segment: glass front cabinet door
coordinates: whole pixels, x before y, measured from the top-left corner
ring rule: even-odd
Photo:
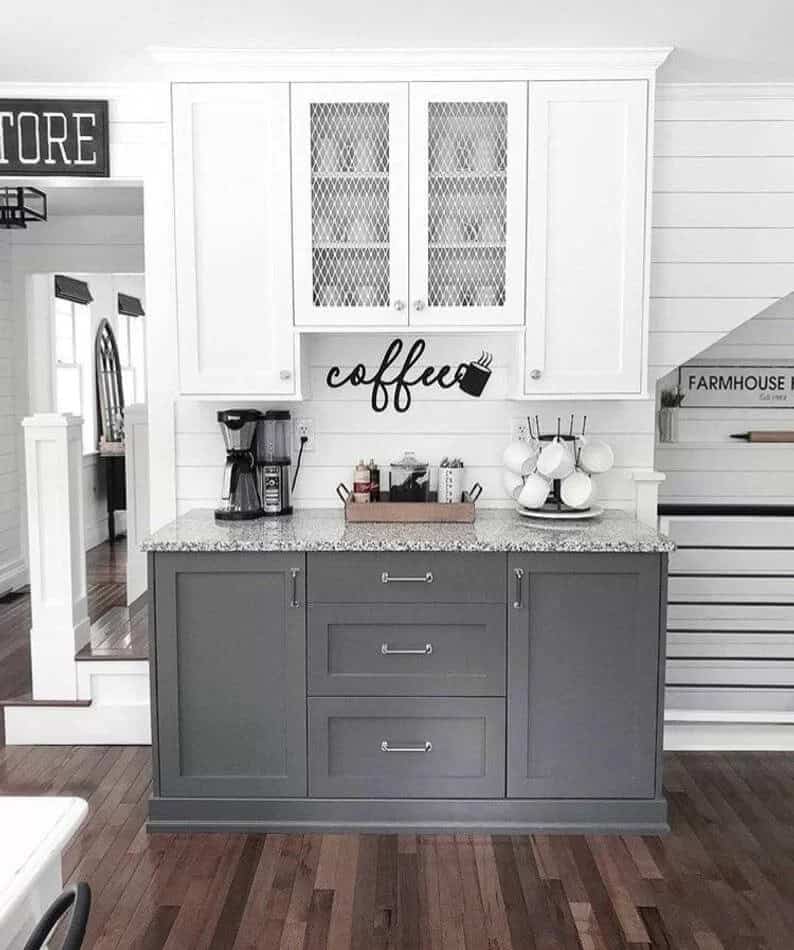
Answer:
[[[400,326],[408,322],[408,85],[404,83],[299,83],[292,86],[293,205],[295,246],[295,322],[297,326]]]
[[[524,82],[466,83],[417,83],[411,85],[411,212],[410,323],[419,326],[480,326],[521,325],[524,321],[524,290],[527,86]]]

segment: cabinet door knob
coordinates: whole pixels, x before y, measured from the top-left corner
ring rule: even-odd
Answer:
[[[422,299],[418,299],[414,301],[413,306],[414,310],[421,311],[425,309],[425,303]]]
[[[533,369],[530,373],[530,378],[534,380],[539,380],[542,375],[542,371],[539,369]]]
[[[393,305],[395,310],[399,312],[403,311],[405,308],[405,302],[401,300],[395,300]]]
[[[281,380],[289,380],[292,376],[292,372],[285,369],[280,371],[279,376]]]

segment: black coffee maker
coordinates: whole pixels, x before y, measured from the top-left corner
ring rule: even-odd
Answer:
[[[223,437],[227,454],[224,475],[221,505],[215,512],[216,519],[229,521],[252,520],[264,515],[257,483],[256,461],[253,449],[253,444],[261,414],[256,409],[218,410],[217,418]]]

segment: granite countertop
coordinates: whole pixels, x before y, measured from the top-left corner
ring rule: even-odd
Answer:
[[[621,511],[607,511],[600,518],[578,522],[529,522],[510,510],[481,510],[474,524],[346,524],[341,509],[302,509],[289,516],[244,522],[216,522],[212,510],[196,509],[185,514],[145,539],[142,550],[158,552],[398,551],[535,552],[618,552],[665,553],[674,550],[674,542]]]

